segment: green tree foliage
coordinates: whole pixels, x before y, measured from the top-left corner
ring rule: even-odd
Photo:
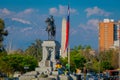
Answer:
[[[120,50],[114,49],[109,49],[111,50],[107,50],[100,53],[99,56],[100,64],[102,71],[105,70],[106,70],[109,69],[107,70],[112,69],[117,69],[118,67],[118,51]]]
[[[70,69],[71,71],[75,71],[76,68],[83,69],[85,62],[86,64],[86,59],[85,58],[82,54],[83,47],[80,45],[79,46],[75,46],[70,53]],[[61,58],[61,61],[64,66],[66,66],[64,65],[68,63],[68,58],[67,57],[65,58]]]
[[[85,58],[89,63],[92,59],[93,58],[95,57],[89,53],[91,52],[89,51],[92,51],[92,48],[88,45],[89,46],[84,46],[81,54],[85,57]]]
[[[6,56],[7,54],[7,52],[6,51],[2,51],[1,53],[0,51],[0,59],[2,56]]]
[[[71,71],[74,71],[76,68],[83,69],[83,67],[87,68],[87,70],[91,70],[97,72],[103,72],[105,70],[113,69],[117,69],[118,67],[118,57],[119,49],[112,49],[101,52],[97,55],[97,52],[96,54],[88,44],[88,46],[84,46],[78,45],[80,46],[76,46],[71,50],[70,55],[70,65]],[[68,63],[67,60],[69,58],[65,58],[61,60],[61,61],[64,65]]]
[[[13,73],[12,68],[13,67],[11,67],[7,64],[6,63],[6,62],[1,59],[3,58],[0,58],[0,72],[8,74]]]
[[[72,53],[70,54],[75,56],[73,56],[71,56],[71,61],[73,61],[73,63],[74,63],[76,68],[78,68],[83,69],[84,65],[86,62],[86,60],[84,56],[83,56],[79,53],[78,53],[75,55],[73,54],[75,53]]]
[[[118,62],[119,64],[119,48],[112,51],[112,57],[111,61],[112,67],[113,65],[116,70],[119,66]]]
[[[42,59],[42,41],[37,39],[34,44],[33,42],[32,45],[28,47],[29,48],[25,50],[25,54],[30,55],[34,57],[39,61]]]
[[[4,35],[5,36],[9,35],[8,34],[8,32],[9,31],[5,30],[5,25],[3,20],[1,18],[0,21],[0,52],[5,51],[5,50],[3,46]]]
[[[63,63],[61,64],[65,66],[68,62],[68,58],[66,57],[64,58],[60,57],[60,62],[61,62]]]
[[[91,68],[89,68],[95,72],[101,72],[100,67],[100,62],[95,59],[96,60],[93,60],[92,64],[88,66],[91,66]]]
[[[0,63],[1,61],[0,67],[0,71],[1,71],[5,73],[9,73],[7,72],[12,73],[15,71],[25,72],[23,71],[25,71],[24,67],[27,67],[25,66],[29,67],[28,71],[34,70],[37,65],[37,60],[34,58],[28,55],[27,56],[20,54],[9,54],[11,55],[4,56],[0,58]]]
[[[87,45],[86,46],[81,46],[80,44],[78,47],[76,47],[73,49],[73,52],[75,50],[75,52],[73,53],[73,55],[70,55],[72,56],[74,55],[79,58],[78,59],[76,58],[77,60],[76,61],[77,61],[77,63],[79,62],[79,64],[76,65],[81,65],[81,67],[80,68],[83,69],[83,67],[86,67],[88,70],[95,70],[96,71],[96,69],[99,69],[96,67],[96,64],[98,66],[98,62],[95,55],[95,52],[92,50],[91,46]],[[80,61],[78,61],[78,59],[81,59]],[[79,54],[76,54],[76,53],[79,53]],[[83,65],[83,64],[85,64]],[[78,57],[79,56],[79,57]],[[82,61],[82,62],[81,62]],[[78,66],[77,66],[78,67]],[[94,69],[95,68],[95,69]]]
[[[101,64],[103,71],[106,70],[108,70],[113,69],[113,68],[110,62],[106,61],[102,61],[104,62],[101,62]]]

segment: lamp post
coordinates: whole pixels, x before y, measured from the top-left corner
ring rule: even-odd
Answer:
[[[99,69],[99,79],[100,77],[100,69],[101,65],[100,67],[101,60],[100,51],[100,21],[98,24],[98,53],[99,65],[98,69],[99,67],[98,71]]]

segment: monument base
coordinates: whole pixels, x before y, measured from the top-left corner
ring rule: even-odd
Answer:
[[[34,70],[38,72],[41,74],[42,73],[47,74],[51,74],[53,70],[54,71],[56,69],[55,64],[56,66],[56,60],[60,59],[59,58],[59,55],[60,45],[58,41],[50,40],[46,40],[48,41],[43,41],[42,46],[43,50],[42,53],[43,53],[41,62],[38,63],[39,67]]]
[[[52,69],[52,67],[42,67],[44,68],[39,67],[34,70],[36,71],[40,74],[49,74],[50,76]]]
[[[49,60],[42,60],[42,61],[38,63],[39,67],[52,67],[52,62]]]

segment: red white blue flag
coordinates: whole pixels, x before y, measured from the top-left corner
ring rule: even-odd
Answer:
[[[67,15],[66,28],[66,37],[65,46],[65,50],[64,48],[65,52],[67,48],[68,48],[69,40],[69,34],[70,22],[70,13],[69,4],[68,6],[68,11]]]

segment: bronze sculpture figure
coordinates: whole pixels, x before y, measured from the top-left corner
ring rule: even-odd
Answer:
[[[54,20],[53,16],[49,16],[51,17],[48,17],[45,21],[47,25],[46,31],[48,32],[48,40],[54,40],[55,38],[56,30],[54,22]]]

